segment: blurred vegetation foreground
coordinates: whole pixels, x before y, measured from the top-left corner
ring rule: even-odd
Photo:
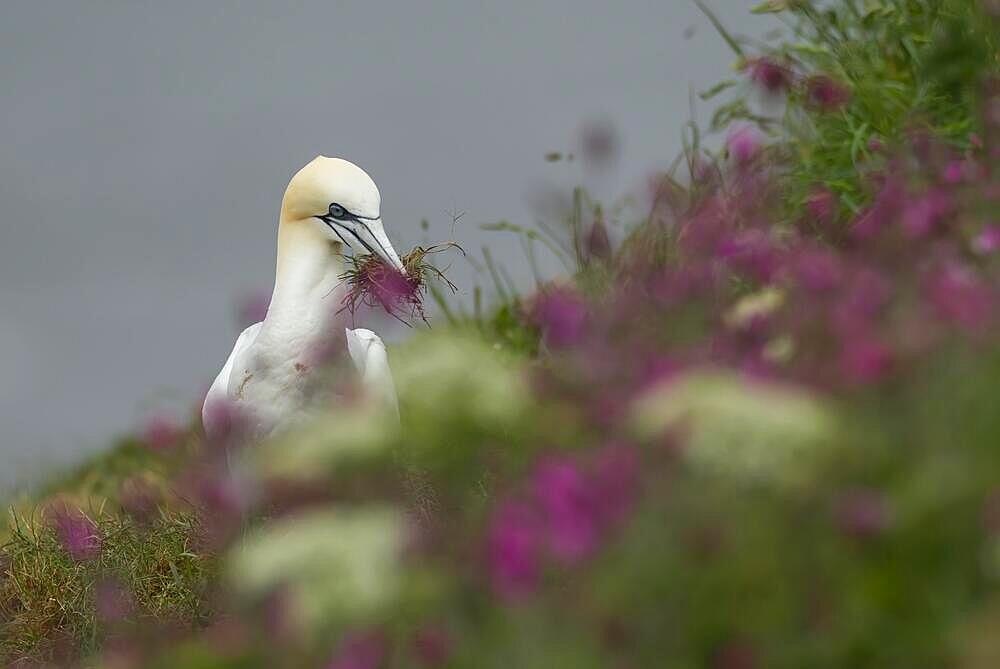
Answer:
[[[0,554],[0,661],[15,666],[168,667],[172,668],[651,667],[742,669],[761,667],[1000,667],[1000,124],[1000,4],[994,0],[768,0],[754,7],[784,22],[784,39],[763,46],[718,29],[737,57],[735,77],[701,94],[718,107],[710,128],[726,137],[719,153],[703,148],[697,128],[685,127],[686,149],[671,172],[654,177],[645,212],[624,226],[577,190],[560,216],[537,231],[506,223],[493,227],[548,247],[570,266],[572,275],[519,299],[495,269],[500,303],[488,314],[465,315],[452,304],[436,324],[390,352],[403,413],[399,428],[375,417],[365,405],[341,407],[295,433],[263,444],[205,443],[198,428],[159,420],[94,461],[13,503]],[[583,160],[606,160],[610,142],[597,135],[584,144]]]

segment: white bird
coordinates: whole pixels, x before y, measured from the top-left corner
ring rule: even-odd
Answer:
[[[263,321],[247,327],[239,336],[232,351],[207,394],[201,415],[208,438],[221,437],[229,428],[228,422],[234,411],[246,421],[252,436],[267,436],[310,414],[320,403],[333,401],[323,390],[325,376],[317,363],[317,351],[328,349],[331,341],[343,345],[331,329],[346,289],[341,278],[344,272],[343,252],[345,244],[356,254],[374,253],[405,274],[402,262],[384,232],[380,211],[380,192],[370,176],[351,162],[319,155],[292,177],[283,196],[278,226],[276,275],[270,305]],[[343,358],[349,358],[363,389],[398,415],[395,392],[384,344],[378,336],[366,329],[345,329],[346,345]]]

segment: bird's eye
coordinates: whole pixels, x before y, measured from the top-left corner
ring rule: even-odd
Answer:
[[[349,218],[349,214],[346,209],[342,206],[336,203],[331,203],[329,207],[329,215],[333,218],[339,220],[345,220]]]

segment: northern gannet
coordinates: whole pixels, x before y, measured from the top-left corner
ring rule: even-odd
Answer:
[[[211,439],[222,437],[230,428],[228,422],[234,414],[239,415],[252,436],[265,436],[311,413],[324,399],[322,377],[317,368],[317,352],[329,348],[330,340],[337,341],[331,329],[346,289],[341,278],[345,270],[342,253],[346,244],[356,254],[374,253],[403,273],[405,268],[384,231],[380,213],[380,192],[369,175],[351,162],[319,155],[292,177],[283,196],[278,227],[276,277],[270,305],[263,321],[247,327],[239,336],[232,351],[205,398],[202,415],[206,435]],[[396,397],[383,340],[369,330],[345,328],[346,345],[343,358],[350,360],[365,391],[397,413]]]

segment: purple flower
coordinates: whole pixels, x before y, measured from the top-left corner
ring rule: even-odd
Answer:
[[[789,261],[793,276],[805,289],[815,292],[823,292],[831,290],[842,282],[845,271],[838,255],[826,249],[817,247],[804,249],[793,254]]]
[[[820,222],[829,222],[836,211],[837,205],[837,196],[825,187],[818,187],[809,195],[805,203],[808,211],[813,218]]]
[[[213,518],[239,516],[251,506],[252,500],[252,493],[249,482],[228,471],[223,466],[219,466],[203,470],[196,478],[195,489],[196,497],[204,509],[210,512]]]
[[[567,346],[578,342],[583,332],[587,314],[584,300],[569,288],[557,288],[540,293],[535,299],[531,309],[530,320],[541,328],[546,342],[555,347]]]
[[[942,172],[941,179],[948,184],[956,184],[963,180],[965,172],[965,161],[961,160],[951,160],[946,166]]]
[[[759,131],[751,125],[742,125],[731,131],[726,140],[726,147],[729,155],[740,165],[744,165],[751,161],[760,151],[762,144],[762,139]]]
[[[947,195],[939,189],[933,189],[923,196],[910,201],[904,205],[901,222],[904,231],[911,237],[915,238],[927,235],[941,217],[949,211],[951,203]]]
[[[760,86],[769,94],[776,94],[788,89],[793,77],[790,69],[779,64],[769,57],[765,56],[751,59],[747,63],[747,69],[751,80]]]
[[[598,535],[594,500],[587,480],[575,464],[566,460],[552,460],[539,465],[533,476],[533,491],[540,508],[549,550],[554,557],[567,563],[575,563],[590,555],[596,546]]]
[[[905,191],[901,180],[896,176],[890,175],[884,181],[873,203],[857,217],[851,231],[851,236],[860,241],[869,240],[894,221],[905,201]]]
[[[491,520],[487,541],[487,560],[493,587],[501,596],[514,597],[531,592],[537,587],[540,570],[541,536],[536,513],[528,504],[506,500],[496,509]]]
[[[876,381],[883,377],[891,368],[892,356],[889,350],[872,337],[858,337],[850,339],[844,343],[841,353],[840,360],[841,371],[849,381],[862,384]]]
[[[377,669],[384,661],[386,652],[384,635],[379,632],[370,632],[349,636],[344,640],[334,659],[326,665],[326,669]]]
[[[623,521],[627,515],[635,497],[638,484],[639,463],[636,451],[628,446],[613,444],[603,448],[597,455],[592,482],[596,516],[602,527],[608,527]]]
[[[65,549],[74,560],[81,561],[97,557],[100,553],[102,545],[102,538],[95,522],[79,509],[59,500],[48,508],[48,519],[51,527],[55,529],[58,539]]]
[[[717,248],[717,255],[728,260],[732,265],[750,275],[763,281],[769,280],[777,268],[780,261],[780,256],[766,231],[754,229],[747,229],[722,239]]]
[[[181,429],[174,420],[165,415],[155,415],[145,422],[142,432],[142,440],[151,450],[162,451],[171,449],[178,444],[183,434]]]
[[[841,531],[850,536],[860,539],[868,539],[879,535],[886,531],[892,524],[892,515],[889,507],[883,495],[879,491],[868,489],[858,489],[843,493],[834,500],[833,513],[834,522]]]
[[[875,135],[869,136],[866,146],[870,152],[875,153],[881,152],[884,148],[884,144],[881,139]]]
[[[971,245],[973,250],[980,255],[987,255],[996,251],[1000,246],[1000,225],[985,225],[974,238]]]
[[[809,77],[806,83],[806,98],[809,104],[823,111],[832,111],[843,107],[850,100],[850,92],[844,84],[827,75],[820,74]]]
[[[990,286],[983,282],[967,267],[958,263],[949,263],[931,276],[928,289],[928,298],[942,316],[960,325],[972,328],[980,326],[989,319],[996,302],[996,296]]]
[[[850,281],[841,299],[834,307],[832,315],[833,323],[838,334],[845,337],[852,337],[868,331],[870,324],[875,316],[889,300],[892,294],[890,282],[878,271],[866,268],[854,270],[850,276]]]

